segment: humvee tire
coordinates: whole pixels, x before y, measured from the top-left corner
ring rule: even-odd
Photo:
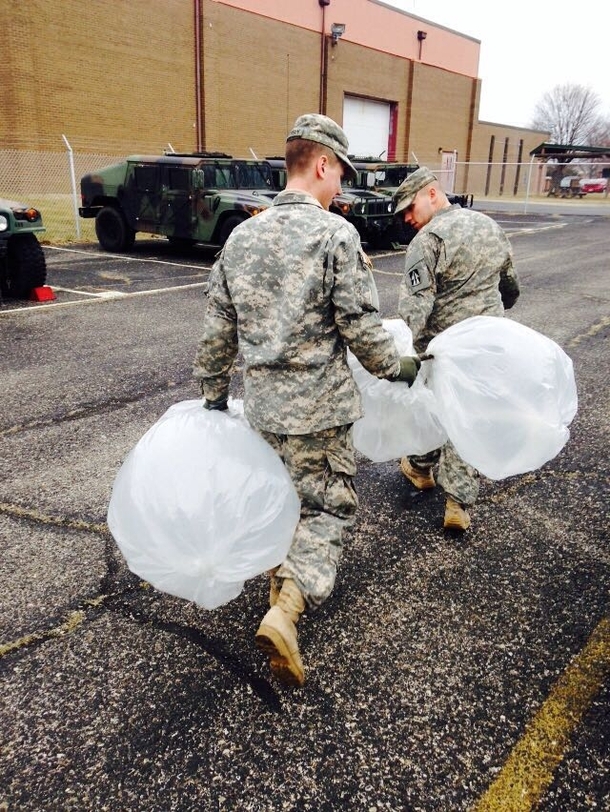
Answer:
[[[47,275],[45,258],[43,250],[38,240],[34,234],[23,234],[10,240],[8,246],[8,270],[2,284],[2,295],[13,298],[26,299],[33,288],[40,287],[45,284]]]
[[[111,206],[105,206],[97,214],[95,220],[95,229],[98,240],[103,249],[110,252],[124,252],[129,250],[133,246],[135,238],[135,232],[127,223],[122,213],[117,209]]]
[[[224,244],[234,229],[243,222],[245,218],[235,215],[231,215],[223,223],[220,232],[219,240],[221,245],[225,245]]]

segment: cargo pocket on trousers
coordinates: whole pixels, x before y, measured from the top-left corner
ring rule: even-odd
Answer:
[[[356,471],[355,457],[351,437],[346,436],[350,429],[343,427],[337,437],[337,443],[329,446],[326,451],[327,462],[330,470],[326,485],[325,502],[328,512],[343,520],[349,520],[353,518],[358,506],[358,499],[353,481]]]

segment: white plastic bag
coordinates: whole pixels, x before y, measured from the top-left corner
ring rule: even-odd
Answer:
[[[558,454],[569,438],[568,427],[577,412],[577,392],[571,360],[557,344],[547,337],[508,318],[476,316],[455,324],[432,339],[425,351],[435,356],[428,366],[426,383],[435,395],[435,407],[440,421],[460,456],[488,478],[499,479],[537,469]]]
[[[108,511],[108,526],[130,569],[159,590],[194,602],[207,609],[213,609],[237,597],[241,592],[245,581],[281,563],[287,554],[300,513],[300,503],[289,475],[279,456],[248,424],[243,414],[243,401],[229,400],[229,412],[207,411],[200,399],[180,402],[169,408],[128,454],[115,479]]]
[[[405,383],[378,379],[364,368],[352,353],[348,351],[348,363],[361,394],[364,416],[354,423],[354,444],[357,450],[373,462],[382,462],[408,455],[423,454],[442,446],[447,439],[447,435],[435,416],[435,401],[433,393],[424,386],[423,380],[428,362],[424,362],[420,374],[411,388]],[[392,335],[401,356],[414,354],[411,330],[402,319],[383,320],[383,325]]]

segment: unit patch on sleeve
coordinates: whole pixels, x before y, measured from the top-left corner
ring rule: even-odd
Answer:
[[[424,290],[430,287],[432,283],[429,271],[422,254],[418,253],[419,254],[409,257],[410,262],[406,272],[406,280],[411,293],[415,293],[421,290]]]

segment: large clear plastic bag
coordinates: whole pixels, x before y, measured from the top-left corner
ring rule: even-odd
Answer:
[[[352,353],[348,351],[348,363],[361,394],[364,416],[354,423],[353,437],[355,448],[373,462],[383,462],[407,455],[424,454],[443,445],[447,438],[447,434],[435,416],[435,396],[424,384],[425,370],[429,363],[424,361],[421,371],[412,387],[402,382],[393,382],[376,378],[366,370]],[[401,356],[414,354],[411,330],[402,319],[383,320],[383,325],[392,335]]]
[[[426,351],[435,357],[426,368],[426,385],[435,394],[435,407],[439,419],[460,456],[488,478],[495,480],[537,469],[558,454],[569,438],[569,425],[577,412],[577,394],[572,361],[555,342],[540,333],[507,318],[478,316],[462,321],[446,329],[430,342]]]
[[[279,456],[249,425],[243,415],[243,402],[230,400],[228,412],[205,410],[200,399],[176,403],[151,427],[128,454],[115,479],[108,511],[108,526],[130,569],[159,590],[194,602],[207,609],[213,609],[235,598],[241,593],[245,581],[281,563],[286,557],[300,513],[300,502],[289,475]]]

